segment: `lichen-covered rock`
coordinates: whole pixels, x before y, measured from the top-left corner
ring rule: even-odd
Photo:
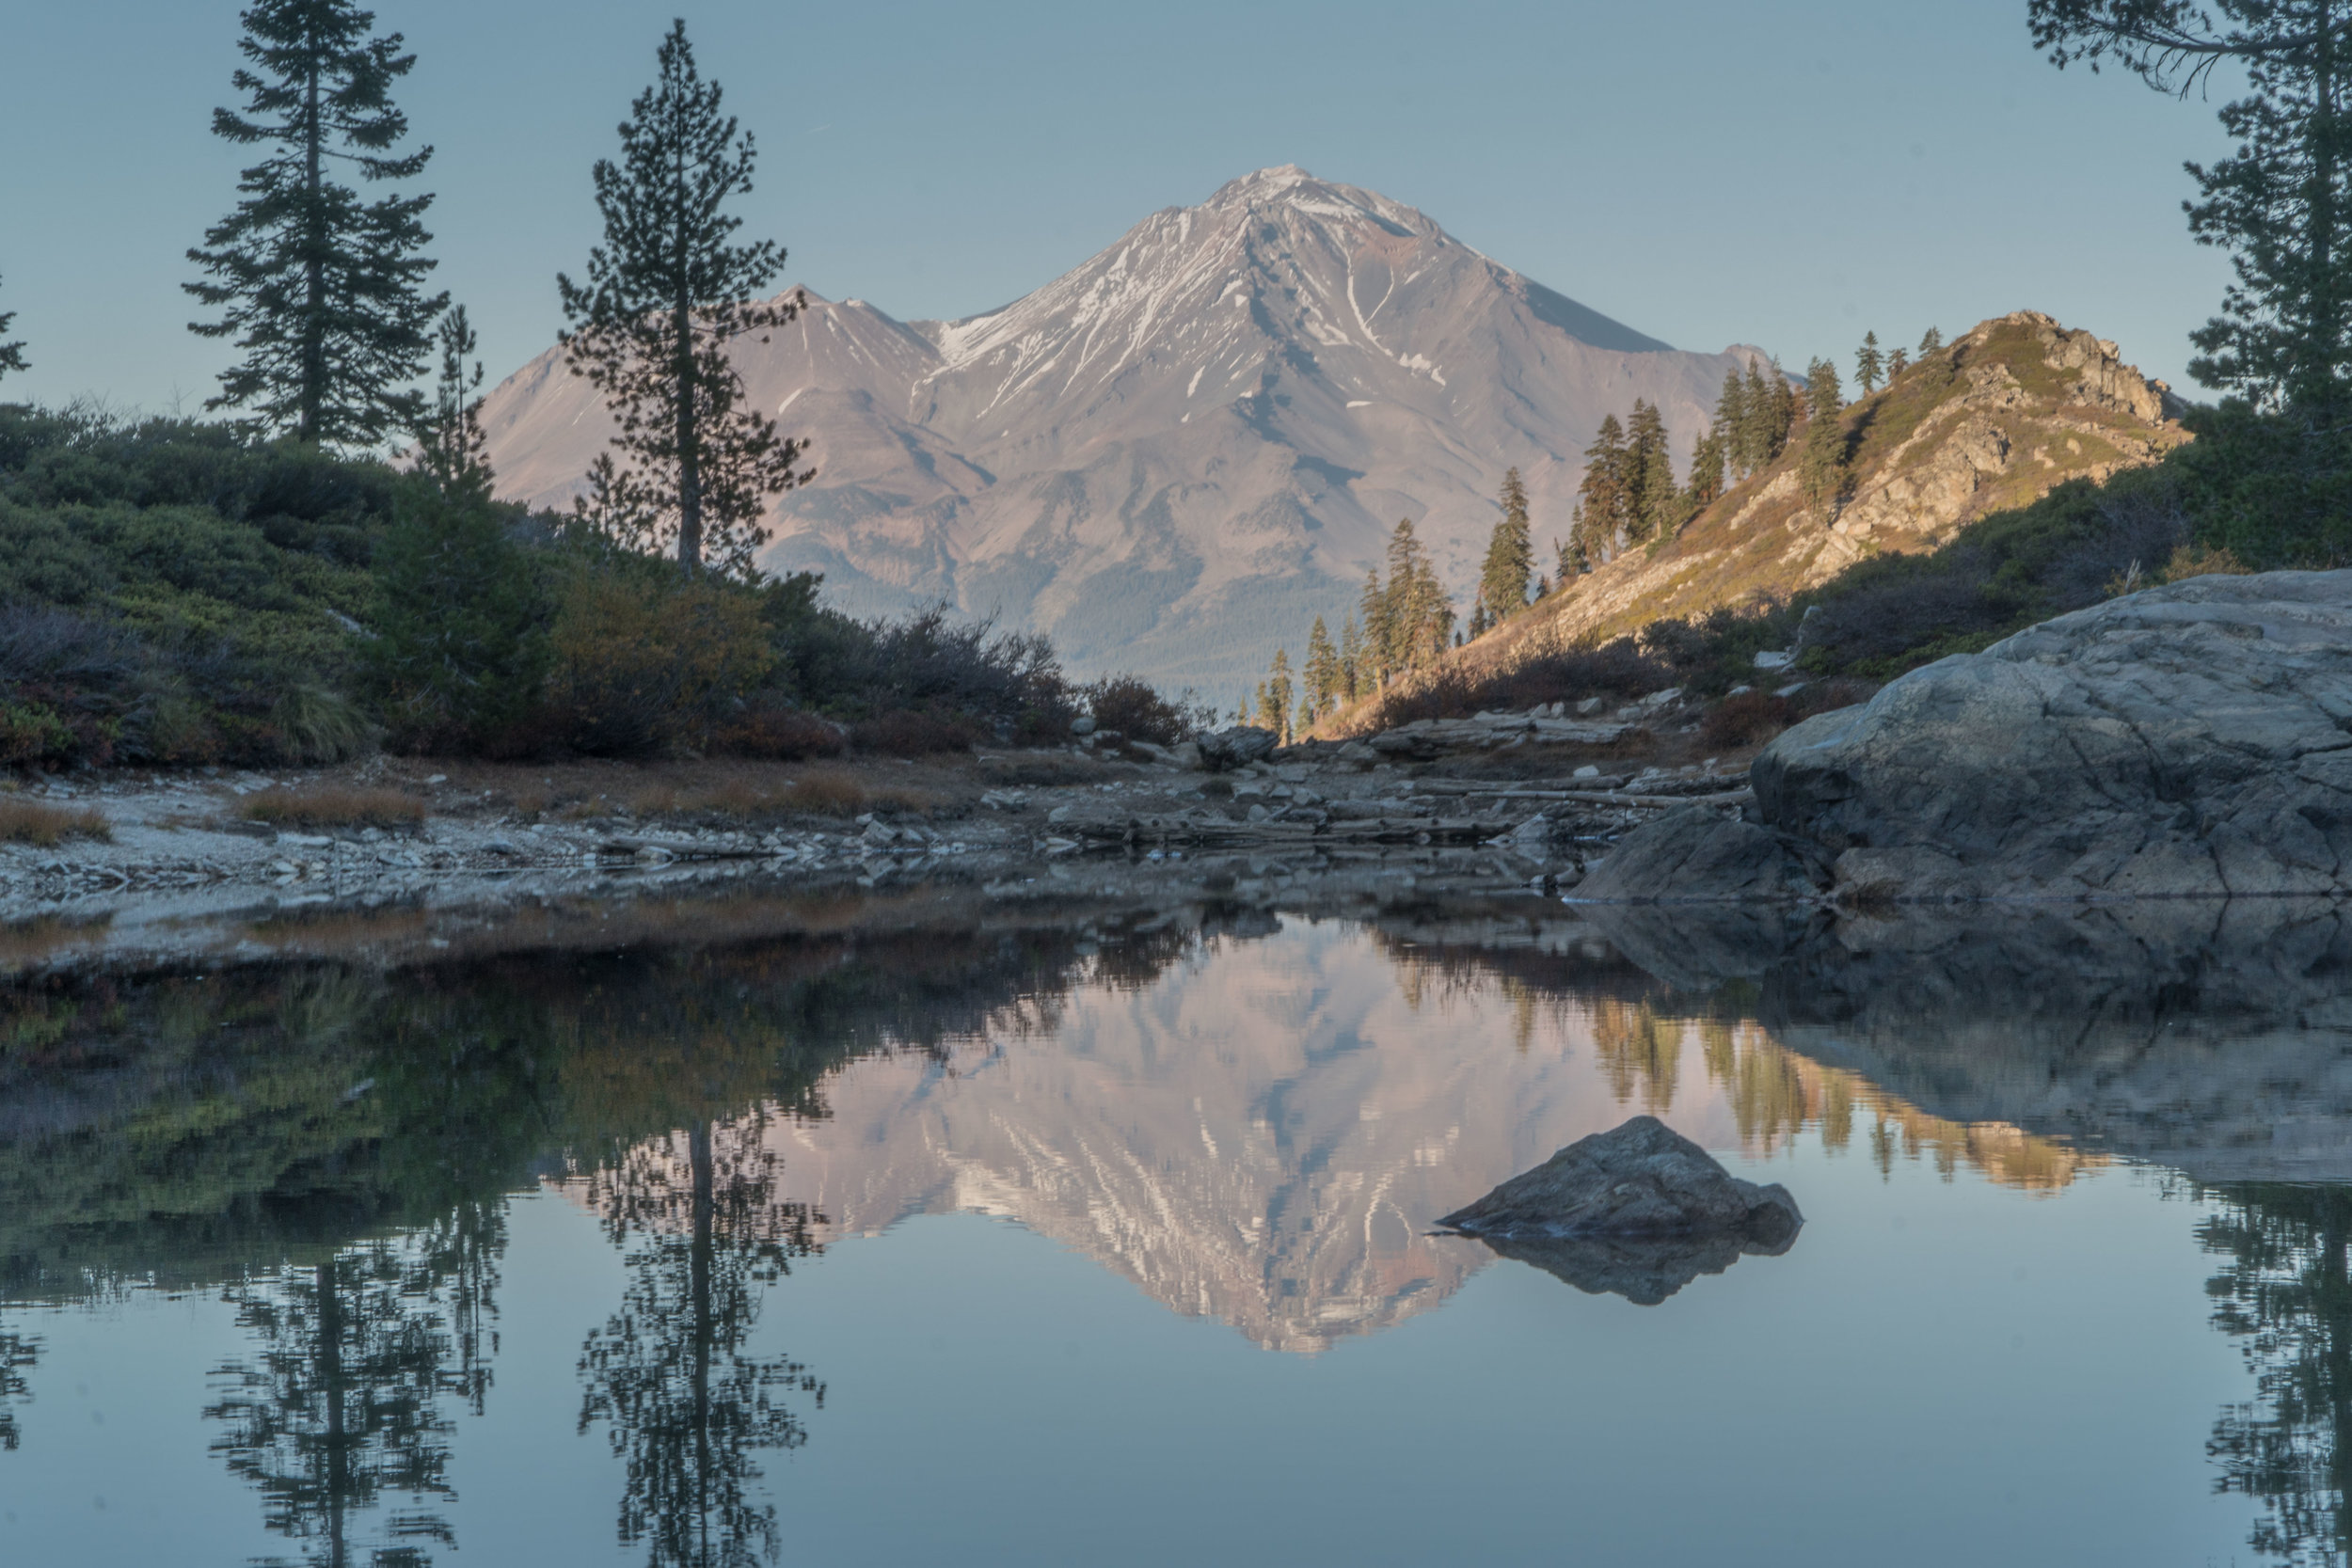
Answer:
[[[1815,717],[1786,732],[1760,754],[1751,773],[1764,824],[1822,847],[1842,894],[1899,899],[1992,896],[2203,895],[2352,892],[2352,571],[2198,578],[2056,618],[1973,656],[1956,656],[1899,678],[1864,705]]]
[[[1686,902],[1810,900],[1830,884],[1827,858],[1808,842],[1707,807],[1681,806],[1629,832],[1590,868],[1576,891],[1578,902]]]
[[[1502,1183],[1478,1201],[1441,1218],[1440,1225],[1473,1235],[1509,1239],[1728,1237],[1783,1250],[1804,1222],[1794,1200],[1781,1185],[1761,1186],[1733,1177],[1704,1150],[1651,1116],[1639,1116],[1609,1132],[1590,1135],[1557,1151],[1547,1163]]]

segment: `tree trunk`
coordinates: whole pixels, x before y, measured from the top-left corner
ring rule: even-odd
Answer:
[[[301,384],[297,438],[315,445],[322,437],[325,371],[324,321],[326,307],[324,259],[326,241],[322,190],[323,127],[321,122],[319,50],[313,39],[308,65],[304,129],[306,163],[306,305],[303,330]]]

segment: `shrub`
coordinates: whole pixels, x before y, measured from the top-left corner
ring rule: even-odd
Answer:
[[[425,801],[401,791],[386,788],[324,786],[298,790],[272,789],[246,799],[241,812],[246,819],[282,827],[347,827],[410,828],[421,823],[425,815]]]
[[[647,560],[618,570],[573,569],[562,591],[550,641],[553,666],[547,697],[554,732],[580,752],[635,757],[699,752],[708,745],[713,730],[732,717],[739,694],[758,689],[773,659],[754,597],[722,583],[680,580],[663,562]]]
[[[965,720],[901,709],[858,723],[851,728],[851,740],[860,751],[890,755],[908,756],[970,751],[979,736],[977,726]]]
[[[1629,637],[1595,648],[1578,648],[1536,657],[1506,670],[1469,673],[1450,664],[1430,675],[1402,683],[1380,693],[1351,715],[1348,727],[1355,734],[1385,729],[1424,719],[1460,718],[1483,710],[1523,710],[1556,701],[1573,704],[1596,695],[1622,700],[1644,695],[1677,683],[1665,662],[1645,653]]]
[[[13,842],[51,848],[67,838],[111,839],[113,833],[105,816],[95,811],[70,812],[35,802],[0,798],[0,843]]]
[[[1080,689],[1074,694],[1100,727],[1116,731],[1127,737],[1170,747],[1216,726],[1215,708],[1188,690],[1170,700],[1139,675],[1115,674]]]
[[[504,750],[538,699],[547,670],[547,598],[538,571],[508,536],[506,515],[482,496],[447,494],[421,480],[412,486],[377,553],[373,638],[362,649],[362,674],[391,731],[392,744],[402,751],[458,752]]]
[[[1701,735],[1708,745],[1733,747],[1760,743],[1772,737],[1794,721],[1795,711],[1788,700],[1762,691],[1754,690],[1728,697],[1707,713],[1701,724]]]
[[[787,761],[839,755],[846,744],[841,728],[815,714],[787,704],[771,694],[762,693],[746,701],[740,709],[721,721],[710,734],[711,752],[734,756]]]

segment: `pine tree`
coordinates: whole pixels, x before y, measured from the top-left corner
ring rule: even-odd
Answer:
[[[2058,66],[2111,56],[2156,89],[2186,95],[2225,62],[2244,71],[2249,92],[2221,106],[2218,118],[2239,148],[2216,166],[2187,166],[2204,198],[2186,207],[2192,236],[2231,252],[2235,276],[2217,314],[2190,337],[2201,353],[2189,368],[2206,385],[2241,395],[2259,409],[2293,409],[2329,436],[2352,409],[2352,117],[2344,103],[2352,70],[2352,8],[2340,0],[2223,0],[2210,8],[2165,0],[2031,0],[2029,17],[2034,41]]]
[[[435,398],[416,428],[420,468],[434,479],[446,495],[490,494],[493,477],[487,455],[485,436],[480,421],[484,371],[477,357],[478,342],[462,304],[444,316],[437,333],[442,363]]]
[[[1648,445],[1641,489],[1644,510],[1640,529],[1641,536],[1654,544],[1672,538],[1688,519],[1683,508],[1686,498],[1676,483],[1665,434],[1661,421],[1654,443]]]
[[[1804,449],[1800,462],[1800,481],[1808,507],[1826,513],[1833,509],[1842,489],[1846,456],[1846,438],[1842,418],[1843,398],[1836,367],[1832,361],[1816,359],[1810,368],[1807,384],[1807,419]]]
[[[1368,695],[1385,686],[1393,669],[1391,652],[1396,640],[1389,618],[1389,600],[1381,583],[1378,568],[1370,569],[1359,606],[1362,628],[1358,668],[1360,694]]]
[[[23,372],[30,368],[24,355],[24,343],[21,341],[12,342],[0,341],[0,377],[10,372]],[[0,333],[7,332],[14,321],[14,312],[0,312]]]
[[[620,542],[638,549],[674,542],[680,565],[690,577],[706,567],[739,578],[754,575],[753,552],[769,536],[759,521],[771,498],[812,479],[814,470],[798,468],[804,443],[780,436],[774,420],[750,406],[726,349],[738,338],[767,334],[797,318],[803,297],[755,300],[785,264],[785,251],[771,241],[731,245],[741,220],[721,210],[729,199],[752,190],[754,139],[721,111],[722,89],[699,76],[682,20],[660,45],[658,83],[637,98],[621,128],[622,161],[598,160],[593,171],[606,243],[591,251],[585,285],[559,276],[559,292],[570,329],[560,335],[574,372],[587,377],[612,406],[621,427],[613,441],[627,466],[602,453],[579,509],[583,518]]]
[[[1572,518],[1570,535],[1565,540],[1555,542],[1556,567],[1555,578],[1557,589],[1565,593],[1579,578],[1592,569],[1582,540],[1581,508]]]
[[[1365,678],[1363,644],[1355,617],[1350,616],[1343,624],[1338,653],[1339,694],[1343,703],[1352,704],[1368,692],[1369,687]]]
[[[1733,473],[1744,477],[1742,434],[1747,419],[1747,396],[1745,387],[1737,370],[1726,370],[1709,431],[1718,442],[1724,462]]]
[[[1658,407],[1637,398],[1626,429],[1625,467],[1627,483],[1624,534],[1629,542],[1642,542],[1661,535],[1661,526],[1670,510],[1675,487],[1667,450],[1668,436]]]
[[[1260,726],[1271,730],[1280,740],[1287,742],[1290,736],[1290,718],[1294,685],[1286,650],[1277,648],[1266,679],[1258,689],[1258,721]]]
[[[1752,473],[1769,464],[1777,451],[1770,431],[1776,418],[1777,403],[1772,389],[1768,384],[1753,356],[1748,359],[1743,394],[1743,420],[1737,461],[1743,474]]]
[[[221,392],[205,406],[252,408],[262,424],[307,443],[349,449],[373,447],[414,423],[421,400],[407,386],[429,356],[428,331],[447,299],[420,293],[434,261],[420,253],[431,238],[421,223],[432,196],[389,196],[371,204],[329,175],[333,165],[353,166],[367,181],[408,181],[422,172],[433,149],[392,156],[409,126],[390,97],[392,85],[414,66],[398,34],[371,38],[374,17],[344,0],[257,0],[244,12],[241,49],[250,65],[231,76],[247,100],[243,113],[215,108],[213,133],[239,146],[267,144],[270,153],[241,175],[242,201],[186,255],[212,277],[183,286],[203,305],[224,310],[217,321],[189,324],[200,337],[233,337],[246,357],[221,376]]]
[[[1308,644],[1308,655],[1302,670],[1302,691],[1301,711],[1309,727],[1333,709],[1340,700],[1343,684],[1340,656],[1330,641],[1324,618],[1318,613],[1311,626]]]
[[[1875,391],[1885,367],[1874,330],[1868,330],[1856,355],[1857,379],[1866,397]]]
[[[1888,352],[1885,368],[1889,386],[1908,368],[1910,362],[1907,351],[1899,346]]]
[[[1393,530],[1388,548],[1388,578],[1383,592],[1384,609],[1383,628],[1387,635],[1382,663],[1391,676],[1419,666],[1427,611],[1421,590],[1422,551],[1409,518],[1401,519]]]
[[[1623,430],[1614,415],[1605,415],[1593,445],[1584,451],[1585,469],[1581,483],[1572,533],[1581,560],[1589,563],[1604,562],[1613,553],[1629,511],[1628,457]]]
[[[1478,590],[1478,608],[1472,617],[1473,638],[1517,613],[1527,603],[1527,585],[1534,565],[1528,501],[1518,470],[1514,467],[1505,472],[1499,498],[1501,515],[1494,527],[1483,566]]]
[[[1721,498],[1725,489],[1726,451],[1724,437],[1720,428],[1711,428],[1695,439],[1690,467],[1690,476],[1683,507],[1686,516],[1693,516]]]
[[[1917,355],[1922,359],[1938,353],[1943,347],[1943,340],[1939,328],[1931,326],[1924,332],[1917,350]]]

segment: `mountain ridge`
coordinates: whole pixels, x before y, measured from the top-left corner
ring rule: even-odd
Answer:
[[[1563,532],[1593,429],[1637,396],[1659,404],[1679,451],[1704,428],[1723,372],[1762,353],[1739,345],[1720,356],[1677,351],[1493,261],[1404,202],[1284,166],[1231,180],[1199,206],[1162,208],[1080,265],[1006,306],[955,322],[900,322],[862,299],[819,299],[771,341],[736,346],[750,400],[813,442],[817,482],[779,500],[764,567],[825,572],[832,600],[858,613],[892,612],[934,600],[1051,635],[1076,671],[1137,668],[1165,682],[1238,690],[1318,612],[1338,625],[1398,517],[1412,516],[1447,584],[1465,604],[1505,468],[1522,470],[1543,537]],[[493,389],[484,418],[503,496],[536,504],[566,504],[611,427],[593,392],[549,350]]]

